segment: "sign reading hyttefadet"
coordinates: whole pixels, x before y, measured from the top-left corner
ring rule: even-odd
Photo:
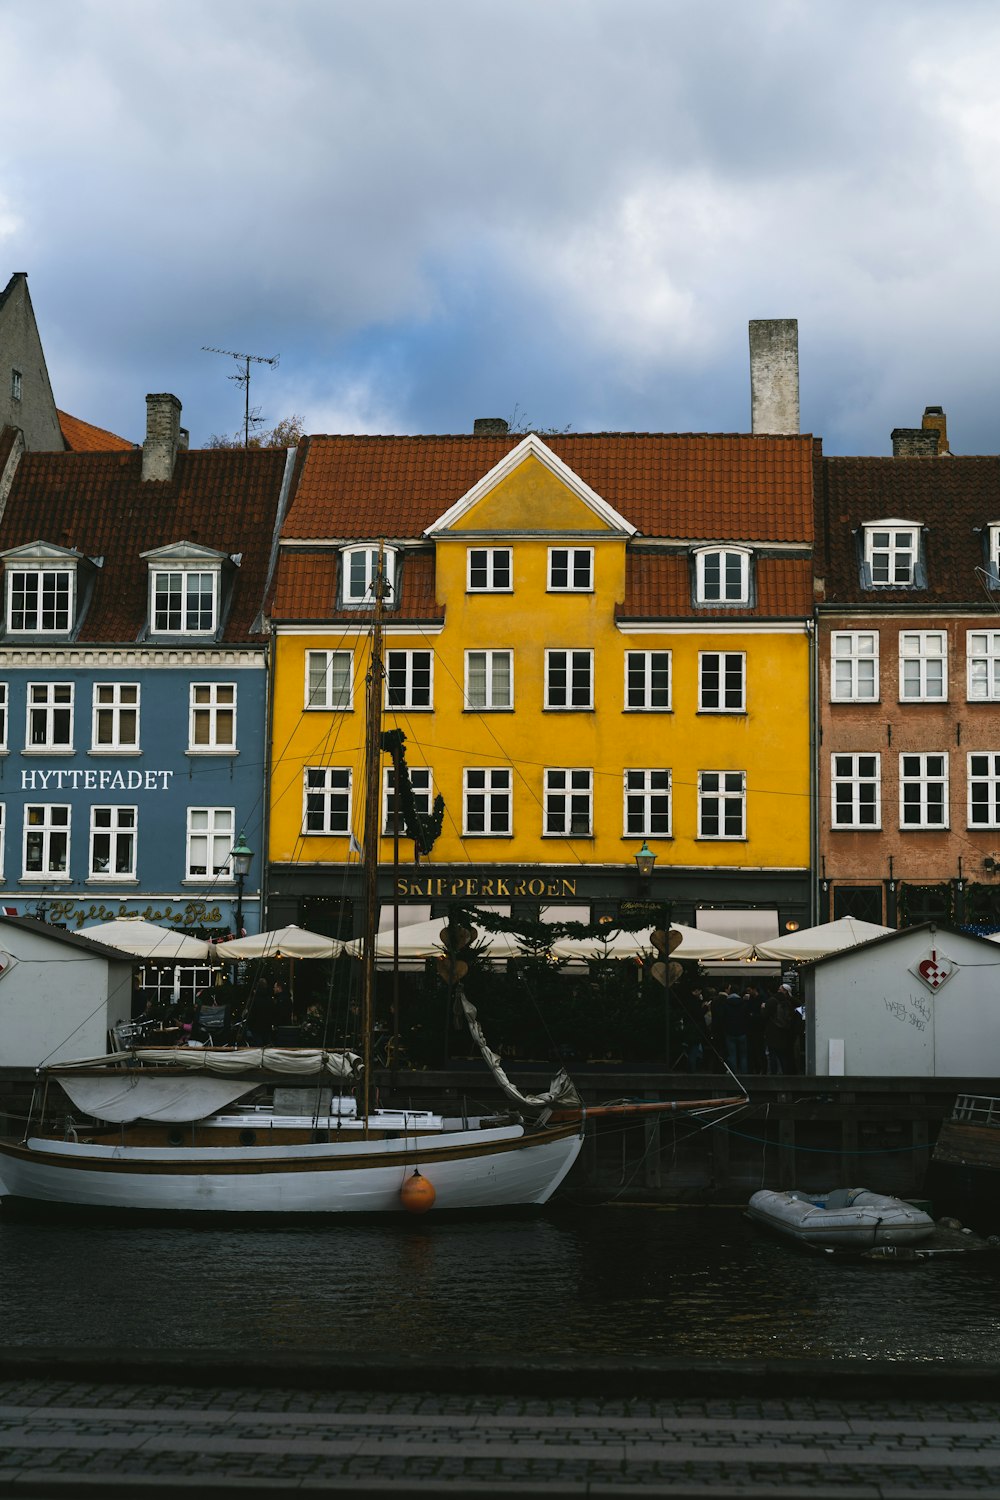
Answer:
[[[168,791],[174,771],[160,770],[54,769],[21,769],[21,789],[27,791],[117,791]]]

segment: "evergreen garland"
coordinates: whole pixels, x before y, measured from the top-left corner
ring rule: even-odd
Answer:
[[[527,917],[507,917],[492,911],[482,911],[476,907],[453,906],[442,922],[477,927],[492,932],[504,932],[524,940],[528,945],[542,950],[561,938],[592,939],[598,943],[610,939],[618,931],[635,932],[669,926],[667,910],[664,906],[657,912],[619,914],[611,920],[587,923],[570,921],[549,923]]]
[[[401,813],[402,833],[415,842],[419,853],[426,855],[430,853],[442,829],[445,806],[444,798],[439,794],[435,797],[430,815],[426,816],[417,810],[404,748],[406,737],[401,729],[382,732],[380,739],[381,749],[389,753],[392,759],[394,772],[394,787]]]

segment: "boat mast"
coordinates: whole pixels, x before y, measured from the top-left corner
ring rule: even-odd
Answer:
[[[364,913],[363,983],[362,992],[363,1110],[364,1133],[367,1138],[370,1108],[376,968],[376,942],[378,911],[377,883],[379,856],[379,787],[381,764],[381,736],[384,671],[383,658],[383,609],[387,589],[384,570],[384,547],[380,542],[373,580],[374,607],[370,635],[370,655],[367,679],[364,764],[365,794],[363,831]]]

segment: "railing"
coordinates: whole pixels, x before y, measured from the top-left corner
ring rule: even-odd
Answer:
[[[986,1096],[958,1095],[952,1118],[957,1121],[1000,1128],[1000,1098]]]

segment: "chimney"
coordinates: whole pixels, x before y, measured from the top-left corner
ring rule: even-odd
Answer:
[[[142,481],[169,482],[173,475],[174,464],[180,441],[180,423],[181,403],[172,393],[147,394],[147,425],[146,436],[142,449]]]
[[[797,319],[775,319],[770,320],[751,320],[749,324],[751,385],[751,430],[753,434],[799,434],[799,385]]]
[[[891,434],[893,458],[926,458],[938,456],[938,448],[939,434],[937,428],[906,428],[894,429]]]
[[[934,431],[938,434],[937,455],[950,454],[950,449],[947,436],[947,418],[942,406],[926,406],[922,420],[922,428],[926,431]]]
[[[482,417],[474,419],[473,435],[506,435],[509,431],[509,425],[507,419],[492,417]]]

